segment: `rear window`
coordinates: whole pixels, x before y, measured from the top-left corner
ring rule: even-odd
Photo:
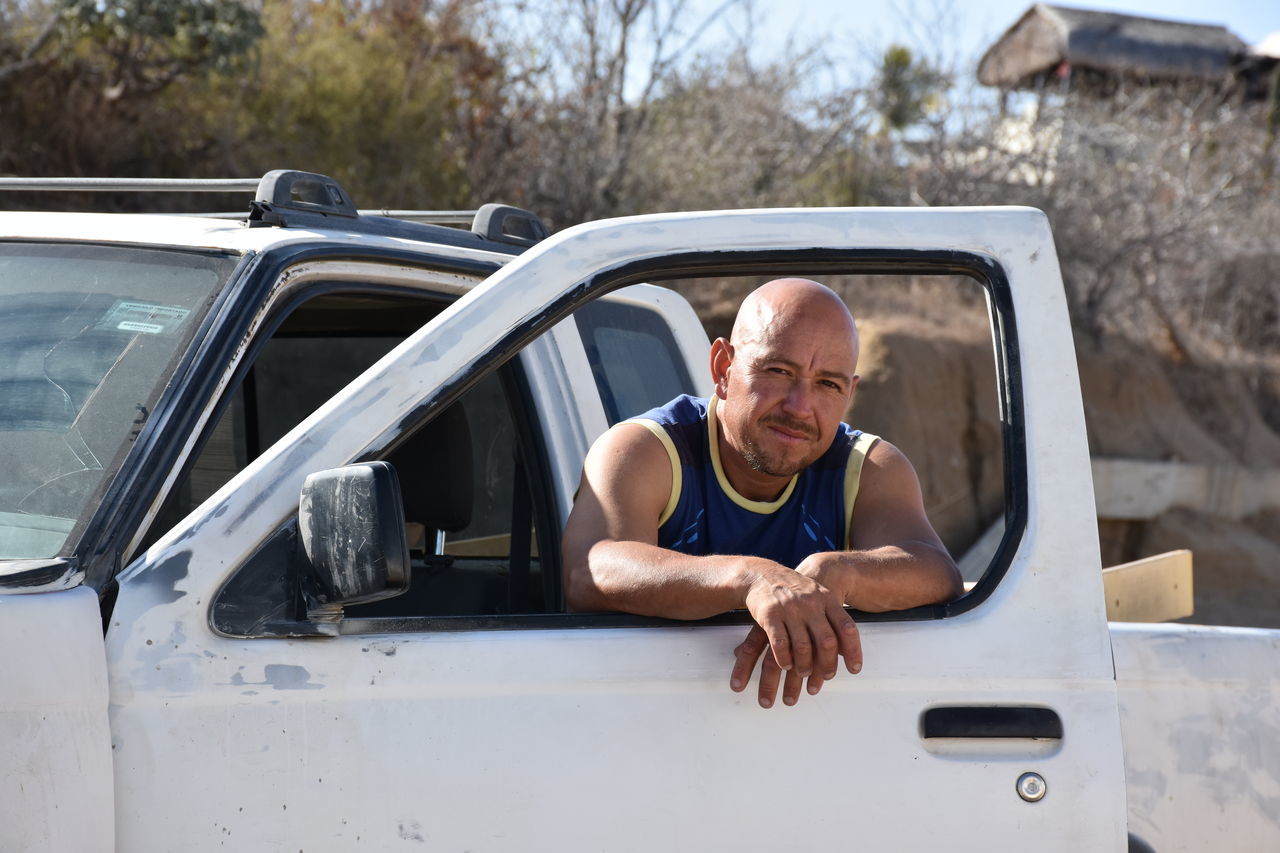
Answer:
[[[604,407],[609,424],[614,424],[665,403],[694,387],[668,325],[659,313],[649,308],[628,303],[601,299],[582,306],[574,314]]]

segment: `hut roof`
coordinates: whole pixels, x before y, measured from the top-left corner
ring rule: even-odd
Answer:
[[[1229,74],[1249,49],[1243,41],[1222,26],[1165,20],[1101,11],[1035,3],[984,55],[978,65],[978,79],[983,84],[1008,88],[1026,84],[1037,75],[1057,68],[1063,64],[1116,74],[1137,74],[1155,77],[1205,79],[1218,78]]]
[[[1261,42],[1250,49],[1251,55],[1267,59],[1280,60],[1280,30],[1270,34]]]

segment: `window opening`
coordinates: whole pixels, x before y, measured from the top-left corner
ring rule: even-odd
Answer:
[[[672,333],[661,314],[649,308],[620,301],[601,299],[581,306],[573,315],[584,345],[610,426],[663,404],[693,386]]]
[[[966,580],[975,580],[993,565],[999,578],[1004,535],[1002,523],[1011,511],[1006,454],[1016,452],[1017,409],[1002,397],[1000,360],[1017,354],[998,352],[993,364],[989,321],[997,323],[995,341],[1002,344],[1008,306],[1002,279],[989,288],[967,276],[949,274],[945,274],[823,276],[851,306],[863,329],[862,382],[845,420],[897,443],[917,466],[930,518],[954,557],[974,556],[965,567]],[[408,594],[347,610],[347,632],[448,630],[569,624],[653,624],[658,620],[622,615],[570,614],[550,620],[536,616],[560,611],[559,590],[549,573],[558,573],[558,519],[546,509],[549,480],[537,434],[540,424],[522,393],[520,359],[514,359],[478,382],[451,406],[463,416],[468,454],[464,464],[445,476],[439,463],[415,466],[394,458],[416,439],[407,437],[387,458],[398,468],[408,510],[416,495],[443,496],[466,505],[466,511],[446,522],[427,515],[407,519],[413,535],[414,579]],[[668,401],[692,386],[671,334],[656,311],[623,300],[597,301],[579,307],[573,314],[611,423]],[[697,305],[700,287],[734,306],[760,280],[745,276],[735,279],[674,281],[669,284]],[[234,606],[239,582],[260,570],[281,576],[279,548],[268,561],[254,556],[222,594]],[[861,614],[863,620],[926,619],[944,616],[948,608],[932,606],[892,614]],[[708,332],[727,331],[731,315],[703,312]],[[233,634],[279,634],[221,622],[215,611],[215,626]],[[423,438],[457,457],[458,441]],[[426,436],[444,411],[420,430]],[[735,621],[735,613],[713,621]]]
[[[372,619],[541,612],[558,606],[558,567],[544,574],[538,539],[534,493],[544,478],[531,467],[538,456],[531,439],[520,434],[529,422],[514,415],[522,400],[517,365],[509,364],[480,381],[455,403],[400,442],[385,458],[397,469],[404,501],[413,575],[409,591],[393,599],[347,608],[348,618]],[[258,350],[239,387],[234,390],[199,454],[171,495],[154,529],[165,531],[438,310],[441,305],[420,300],[361,298],[330,294],[300,306]],[[290,573],[297,570],[296,530],[284,530],[242,568],[219,596],[213,612],[214,625],[227,633],[244,635],[289,633],[288,625],[302,618]],[[406,311],[416,315],[410,324],[402,319]]]

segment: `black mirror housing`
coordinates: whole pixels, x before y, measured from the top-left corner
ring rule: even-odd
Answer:
[[[395,470],[388,462],[374,461],[309,474],[302,487],[298,518],[301,543],[310,566],[304,566],[303,593],[309,617],[318,622],[338,622],[343,606],[371,602],[400,594],[408,589],[411,576],[401,492]]]

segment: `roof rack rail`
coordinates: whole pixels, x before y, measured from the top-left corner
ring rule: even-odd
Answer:
[[[181,179],[159,178],[95,178],[73,177],[42,178],[0,177],[0,189],[27,191],[102,191],[125,192],[252,192],[257,190],[261,179]]]
[[[246,221],[250,227],[338,227],[344,230],[416,239],[438,239],[440,233],[421,229],[433,226],[470,226],[470,231],[484,240],[521,247],[531,246],[548,236],[548,229],[533,212],[501,204],[487,204],[475,211],[373,211],[357,209],[343,188],[333,178],[315,173],[290,170],[272,170],[259,179],[80,178],[32,178],[0,177],[0,190],[37,191],[194,192],[255,192]],[[218,218],[242,218],[244,214],[211,214]]]

